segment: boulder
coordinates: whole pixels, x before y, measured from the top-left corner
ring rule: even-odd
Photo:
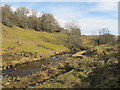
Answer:
[[[78,52],[72,55],[72,57],[79,58],[81,58],[82,60],[83,56],[84,58],[83,53],[87,52],[85,51],[82,51]]]

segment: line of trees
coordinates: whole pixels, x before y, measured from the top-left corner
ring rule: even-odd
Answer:
[[[38,12],[34,10],[30,10],[24,7],[17,8],[15,11],[12,11],[11,6],[7,5],[3,5],[5,6],[2,6],[2,22],[3,24],[8,26],[11,27],[15,25],[16,26],[18,26],[22,28],[29,28],[33,29],[37,31],[56,32],[61,32],[61,31],[67,34],[68,36],[66,41],[66,45],[69,49],[73,51],[77,51],[83,48],[82,43],[81,35],[81,31],[79,26],[78,24],[74,22],[70,22],[66,23],[65,28],[67,29],[62,28],[54,17],[54,16],[48,13],[44,13],[40,16],[38,18],[37,13]],[[102,28],[104,29],[99,30],[99,35],[96,37],[94,39],[95,42],[94,43],[98,45],[105,44],[107,44],[111,43],[115,41],[114,36],[115,35],[110,34],[110,31],[106,28]]]
[[[57,21],[54,17],[54,16],[48,13],[42,13],[44,14],[38,17],[37,15],[37,11],[33,10],[30,10],[24,7],[17,8],[15,11],[12,10],[10,5],[5,5],[3,6],[2,7],[2,23],[7,26],[11,27],[15,25],[16,26],[18,26],[22,28],[30,28],[35,30],[38,31],[54,32],[60,32],[62,28],[60,26]]]

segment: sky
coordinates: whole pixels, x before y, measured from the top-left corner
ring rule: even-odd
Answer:
[[[98,34],[98,30],[104,28],[108,28],[112,34],[118,35],[118,2],[109,2],[111,1],[104,2],[100,1],[102,2],[11,2],[2,2],[2,4],[7,4],[11,5],[13,10],[14,10],[19,7],[26,7],[30,9],[36,9],[34,10],[38,11],[38,15],[40,15],[44,12],[52,14],[57,20],[62,27],[64,27],[65,23],[69,22],[74,21],[78,23],[81,29],[82,34],[88,35],[93,34]]]

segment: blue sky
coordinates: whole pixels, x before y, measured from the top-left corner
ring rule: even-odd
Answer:
[[[80,25],[82,33],[85,34],[97,34],[98,30],[102,28],[109,28],[112,34],[118,34],[118,3],[116,2],[5,2],[2,4],[7,4],[11,5],[13,10],[14,10],[19,7],[26,7],[30,9],[34,9],[38,11],[39,12],[38,15],[39,15],[43,12],[49,13],[53,14],[55,18],[56,18],[60,25],[64,27],[65,23],[73,21],[75,21]]]

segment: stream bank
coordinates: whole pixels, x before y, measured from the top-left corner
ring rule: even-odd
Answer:
[[[52,64],[56,63],[61,60],[65,60],[67,58],[71,57],[71,53],[64,53],[66,54],[61,54],[53,56],[47,59],[36,61],[32,62],[19,65],[18,65],[14,67],[12,67],[2,70],[2,74],[4,78],[9,77],[17,77],[17,76],[21,77],[30,75],[37,72],[41,71],[45,69],[51,64]]]

